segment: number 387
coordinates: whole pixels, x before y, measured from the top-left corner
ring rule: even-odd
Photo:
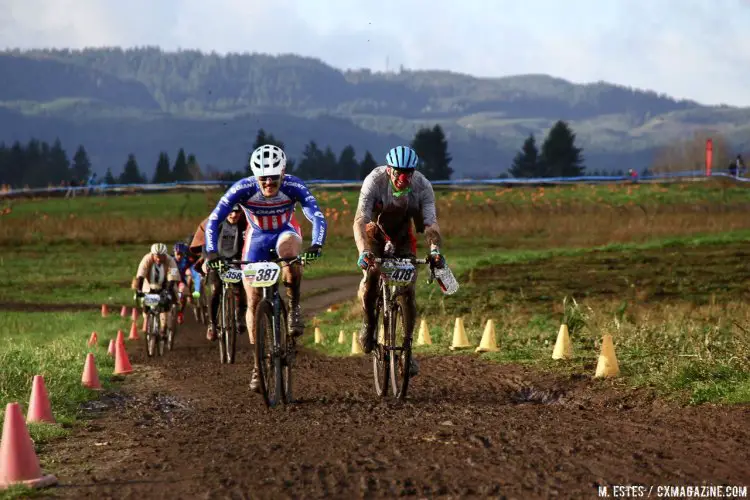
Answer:
[[[261,269],[257,272],[256,276],[256,280],[265,282],[268,281],[274,281],[278,272],[278,269],[272,268],[267,268],[265,269]]]

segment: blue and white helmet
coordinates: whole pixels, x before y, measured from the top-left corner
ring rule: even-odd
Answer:
[[[398,146],[393,148],[392,148],[386,156],[386,164],[389,166],[400,169],[416,169],[420,161],[419,157],[413,149],[407,146]]]

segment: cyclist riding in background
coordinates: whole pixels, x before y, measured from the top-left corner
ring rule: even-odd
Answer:
[[[363,271],[364,276],[360,284],[358,294],[362,306],[363,322],[359,337],[360,345],[365,353],[370,353],[374,347],[377,318],[375,308],[378,295],[379,271],[372,258],[383,256],[387,237],[395,248],[395,256],[402,258],[416,258],[417,242],[412,225],[412,219],[417,233],[425,233],[430,249],[431,266],[440,268],[445,266],[445,260],[440,251],[441,239],[437,218],[434,192],[430,182],[421,172],[415,171],[421,160],[414,150],[406,146],[397,146],[389,151],[386,157],[386,165],[375,167],[363,181],[353,224],[354,239],[359,253],[358,265]],[[406,290],[407,307],[404,312],[407,334],[413,333],[416,317],[415,281]],[[409,372],[414,376],[418,374],[418,366],[413,357]]]
[[[219,257],[226,260],[241,259],[248,227],[248,221],[239,205],[234,204],[224,220],[219,223],[216,228],[217,240],[216,250]],[[217,269],[212,269],[207,266],[207,259],[204,259],[203,267],[206,275],[206,285],[211,287],[205,289],[208,294],[209,324],[207,330],[207,338],[213,342],[216,338],[216,319],[220,305],[222,289],[223,286]],[[236,303],[239,321],[238,327],[241,331],[246,329],[245,319],[247,304],[247,298],[244,288],[237,286],[240,290],[239,296],[240,300]],[[194,248],[202,240],[204,257],[207,255],[205,234],[200,234],[202,229],[208,229],[209,217],[199,226],[190,248]]]
[[[326,238],[327,225],[324,215],[319,208],[316,200],[302,180],[295,176],[285,173],[287,161],[283,149],[273,145],[264,145],[252,152],[249,163],[253,176],[239,180],[225,193],[210,216],[205,230],[206,249],[208,266],[217,269],[223,267],[218,245],[220,240],[219,225],[227,216],[232,207],[239,204],[250,222],[241,260],[253,262],[270,260],[270,250],[274,249],[280,258],[291,258],[299,256],[302,249],[302,232],[294,214],[296,204],[300,203],[305,216],[313,225],[312,243],[304,252],[304,259],[311,260],[319,257]],[[302,278],[302,266],[298,261],[291,265],[283,267],[283,279],[290,304],[287,323],[293,335],[298,336],[305,332],[300,305],[300,286]],[[254,311],[262,295],[262,289],[252,287],[252,281],[242,279],[249,302],[246,315],[250,341],[254,345],[255,336]],[[256,364],[250,384],[251,390],[259,390],[258,369]]]
[[[178,324],[182,324],[184,320],[184,309],[187,300],[193,299],[188,292],[192,287],[193,281],[191,272],[196,260],[188,251],[188,246],[183,242],[177,242],[173,247],[173,257],[180,273],[180,282],[178,288],[180,293],[177,320]]]
[[[180,275],[177,264],[173,258],[169,256],[167,246],[162,243],[154,243],[149,251],[140,261],[132,287],[135,291],[135,299],[141,298],[147,293],[163,293],[170,305],[176,303],[177,290],[180,280]],[[168,312],[160,312],[160,335],[164,337],[166,332],[167,323],[170,319]],[[143,315],[143,333],[147,333],[147,314],[144,308]]]

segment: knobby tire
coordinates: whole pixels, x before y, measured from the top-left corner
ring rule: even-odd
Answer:
[[[254,320],[256,324],[256,340],[255,348],[256,364],[258,368],[261,392],[267,407],[272,408],[278,404],[282,392],[281,369],[281,360],[279,356],[273,356],[274,344],[273,307],[269,299],[262,299],[256,307]]]

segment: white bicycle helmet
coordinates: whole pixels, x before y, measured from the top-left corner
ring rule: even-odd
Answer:
[[[165,244],[161,243],[154,243],[151,247],[151,253],[157,255],[166,255],[168,252],[167,246]]]
[[[252,172],[255,177],[283,175],[285,171],[287,160],[284,151],[279,147],[272,145],[264,145],[259,147],[251,154],[250,165]]]

